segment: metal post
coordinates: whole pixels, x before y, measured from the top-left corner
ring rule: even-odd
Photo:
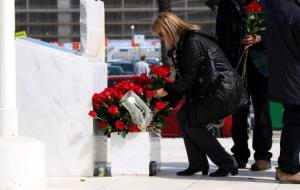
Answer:
[[[132,31],[131,36],[133,41],[134,39],[135,32],[134,34],[135,26],[133,25],[131,25],[131,33]]]

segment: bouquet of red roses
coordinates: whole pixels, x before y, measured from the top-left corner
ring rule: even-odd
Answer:
[[[263,31],[265,30],[264,24],[264,20],[262,14],[263,7],[259,1],[260,0],[254,0],[245,6],[245,11],[244,9],[245,15],[243,20],[244,22],[244,31],[246,35],[254,35],[252,36],[258,35]],[[240,57],[237,69],[240,67],[242,61],[243,62],[242,77],[245,81],[246,82],[247,81],[246,76],[246,65],[250,46],[247,46],[244,50]]]
[[[153,116],[153,119],[150,126],[147,127],[148,132],[150,130],[159,129],[164,126],[164,117],[170,114],[171,108],[168,102],[162,100],[154,97],[154,90],[163,87],[167,83],[172,82],[170,78],[170,68],[165,66],[154,66],[151,68],[152,74],[150,77],[145,74],[138,76],[134,76],[128,81],[125,80],[114,84],[112,87],[106,89],[99,93],[95,93],[92,98],[93,110],[89,112],[89,115],[98,121],[98,128],[105,129],[105,133],[108,135],[112,132],[118,132],[121,136],[125,137],[128,132],[136,132],[140,131],[140,127],[134,123],[129,112],[122,104],[121,100],[126,93],[132,91],[136,94],[145,102],[152,112]]]

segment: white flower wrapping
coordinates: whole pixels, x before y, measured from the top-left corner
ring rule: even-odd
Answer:
[[[142,99],[132,91],[130,91],[126,93],[121,100],[122,105],[127,109],[131,116],[133,123],[137,125],[141,131],[146,131],[147,127],[151,124],[153,117],[152,111],[150,109]]]

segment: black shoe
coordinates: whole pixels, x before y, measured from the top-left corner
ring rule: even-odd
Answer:
[[[208,168],[206,169],[201,169],[187,168],[187,169],[176,173],[176,175],[181,176],[190,176],[198,172],[202,171],[202,175],[208,175]]]
[[[216,172],[210,173],[210,175],[208,176],[213,177],[224,177],[228,175],[230,172],[232,176],[233,175],[237,175],[238,173],[238,169],[237,167],[234,167],[230,168],[219,168]]]
[[[255,163],[251,165],[251,169],[249,170],[254,171],[262,171],[271,169],[271,163],[270,161],[260,160],[256,160],[256,162]]]

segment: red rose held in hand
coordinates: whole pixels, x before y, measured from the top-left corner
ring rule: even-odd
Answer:
[[[115,115],[119,113],[118,107],[113,105],[111,105],[108,110],[109,113],[113,115]]]
[[[150,99],[154,97],[154,92],[152,91],[147,91],[145,92],[146,94],[146,98]]]
[[[115,124],[115,128],[119,130],[123,130],[125,127],[125,125],[122,121],[118,120],[117,120]]]

